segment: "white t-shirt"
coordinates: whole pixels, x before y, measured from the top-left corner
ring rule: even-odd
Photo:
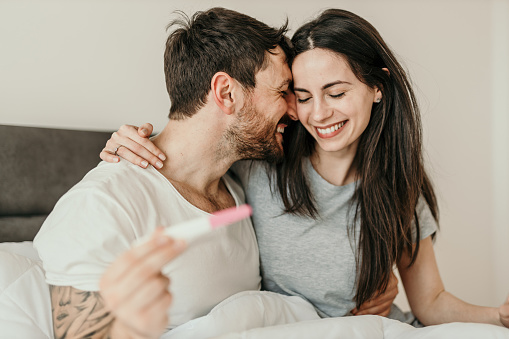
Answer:
[[[110,164],[102,162],[62,197],[44,223],[34,240],[34,246],[43,262],[47,283],[59,286],[68,286],[87,291],[98,291],[100,278],[113,261],[132,246],[133,242],[154,231],[158,225],[168,226],[198,217],[210,215],[185,200],[165,177],[151,166],[145,170],[124,160],[117,164]],[[187,250],[164,268],[163,273],[171,278],[171,287],[173,302],[169,310],[170,327],[175,327],[187,321],[206,314],[218,303],[237,292],[260,289],[259,254],[253,227],[249,218],[207,234],[191,243]],[[238,205],[244,204],[244,195],[241,187],[226,174],[222,179]]]

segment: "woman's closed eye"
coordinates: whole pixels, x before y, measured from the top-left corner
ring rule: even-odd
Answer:
[[[340,92],[342,93],[334,94],[328,94],[329,96],[330,97],[335,99],[343,97],[345,94],[345,92]],[[306,97],[308,98],[297,98],[297,102],[301,104],[305,103],[311,99],[311,97]]]
[[[332,98],[339,98],[343,96],[344,96],[345,92],[341,92],[343,93],[336,94],[332,95],[334,94],[330,94],[328,95]]]
[[[297,98],[297,102],[300,103],[304,103],[310,100],[311,97],[307,97],[309,98]]]

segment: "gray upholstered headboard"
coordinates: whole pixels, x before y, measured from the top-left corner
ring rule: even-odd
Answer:
[[[51,211],[59,198],[83,177],[86,173],[100,162],[99,154],[112,133],[108,132],[98,132],[0,125],[0,242],[32,240],[47,216]]]

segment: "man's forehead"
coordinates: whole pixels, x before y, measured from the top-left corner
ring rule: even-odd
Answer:
[[[277,48],[270,51],[277,52],[273,54],[268,53],[268,64],[265,69],[261,70],[256,74],[257,84],[260,80],[260,82],[276,90],[284,90],[291,83],[292,79],[292,75],[289,67],[286,61],[286,56],[283,51],[280,47]]]

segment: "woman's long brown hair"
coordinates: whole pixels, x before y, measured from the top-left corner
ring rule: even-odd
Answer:
[[[360,221],[357,258],[357,289],[355,300],[358,307],[381,291],[385,291],[393,268],[405,251],[412,259],[411,266],[418,253],[420,236],[419,221],[415,212],[418,199],[422,196],[429,206],[434,218],[438,221],[438,209],[434,190],[423,166],[421,125],[419,109],[407,75],[375,28],[361,17],[344,10],[330,9],[325,11],[317,18],[298,29],[292,39],[295,56],[314,48],[323,48],[339,54],[346,59],[357,78],[371,88],[378,87],[383,92],[382,102],[373,105],[369,124],[361,136],[355,160],[357,169],[356,188],[352,201],[355,211],[355,220]],[[285,132],[285,161],[276,167],[277,188],[282,198],[286,212],[309,217],[317,217],[318,213],[303,163],[303,159],[312,155],[316,142],[300,123],[296,123]],[[412,239],[412,224],[414,220],[417,232]],[[350,231],[354,225],[349,225]]]

